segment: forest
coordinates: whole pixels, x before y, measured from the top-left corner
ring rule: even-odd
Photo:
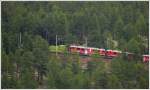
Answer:
[[[140,56],[144,54],[149,54],[149,1],[2,1],[1,4],[1,72],[1,88],[6,89],[18,89],[22,88],[27,89],[41,88],[60,89],[93,89],[91,88],[98,89],[149,89],[149,63],[143,63]],[[113,49],[135,53],[137,57],[130,60],[121,56],[117,58],[113,58],[110,63],[102,61],[90,61],[87,65],[88,69],[82,69],[81,66],[82,64],[79,55],[71,55],[67,53],[64,53],[63,57],[50,52],[49,47],[56,44],[56,34],[58,37],[58,45],[68,45],[72,44],[85,45],[85,39],[87,39],[87,45],[91,47],[103,48],[108,49]]]

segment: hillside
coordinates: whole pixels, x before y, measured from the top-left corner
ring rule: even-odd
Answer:
[[[93,88],[104,89],[106,88],[111,89],[121,88],[130,89],[128,88],[144,89],[149,88],[149,71],[147,67],[149,62],[145,63],[141,62],[141,58],[137,58],[145,54],[149,54],[149,1],[108,1],[65,1],[35,1],[1,1],[1,43],[2,41],[1,48],[1,88],[6,89],[14,89],[16,88],[21,89],[25,88],[30,89],[39,88],[74,89],[89,89]],[[108,64],[106,59],[101,60],[100,56],[95,60],[96,55],[92,57],[90,62],[86,63],[86,69],[83,70],[81,58],[78,54],[72,55],[66,53],[67,47],[72,44],[81,45],[86,45],[92,47],[126,51],[134,53],[138,56],[129,60],[121,56],[117,58],[113,58]],[[51,52],[55,52],[56,36],[57,38],[58,52],[65,52],[63,57],[60,57],[60,55],[56,55]]]

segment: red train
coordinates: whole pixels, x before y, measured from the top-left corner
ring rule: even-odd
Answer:
[[[90,55],[94,54],[94,51],[98,51],[98,48],[93,48],[89,47],[79,46],[72,45],[69,47],[69,51],[73,53],[78,53],[84,55]]]
[[[116,50],[106,50],[106,56],[111,57],[117,57],[123,52]]]
[[[100,48],[86,47],[82,46],[70,45],[69,47],[69,51],[72,53],[78,53],[82,55],[89,55],[90,56],[97,53],[98,54],[101,56],[105,56],[109,58],[112,58],[120,56],[121,53],[122,55],[122,52],[117,50],[106,50],[102,48],[98,49]],[[124,52],[127,56],[129,59],[133,59],[132,58],[134,54],[133,53],[125,52]],[[143,62],[148,62],[149,60],[149,55],[143,55]]]
[[[102,56],[112,57],[116,57],[120,55],[122,52],[117,50],[106,50],[102,48],[99,49],[99,48],[88,47],[80,46],[71,45],[69,48],[69,51],[73,53],[78,53],[82,55],[92,55],[96,53],[97,53]]]

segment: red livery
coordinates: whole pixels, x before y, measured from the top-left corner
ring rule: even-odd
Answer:
[[[143,55],[143,62],[148,62],[149,60],[149,55]]]
[[[101,49],[103,48],[99,49],[99,54],[103,56],[105,56],[105,49]]]
[[[106,52],[106,56],[111,57],[115,57],[120,56],[118,55],[122,52],[121,51],[113,50],[107,50]]]

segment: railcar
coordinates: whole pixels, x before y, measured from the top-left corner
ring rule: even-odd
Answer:
[[[82,55],[86,55],[90,56],[94,54],[98,51],[98,48],[86,47],[82,47],[84,46],[80,47],[81,51],[80,49],[80,54]]]
[[[82,55],[88,55],[92,52],[88,47],[80,46],[71,45],[70,47],[69,45],[69,51],[72,53],[78,53]]]
[[[84,55],[88,55],[88,52],[86,47],[79,47],[80,51],[79,49],[79,54]]]
[[[121,53],[121,51],[115,50],[106,50],[106,56],[111,58],[116,57],[118,57]]]
[[[87,49],[88,55],[90,55],[90,56],[94,53],[94,49],[90,47],[88,48]]]
[[[70,46],[69,47],[69,51],[72,53],[77,53],[77,46],[72,45]]]
[[[143,55],[143,62],[148,62],[149,60],[149,55]]]
[[[105,49],[101,48],[99,49],[99,53],[101,56],[105,56],[106,52]]]

